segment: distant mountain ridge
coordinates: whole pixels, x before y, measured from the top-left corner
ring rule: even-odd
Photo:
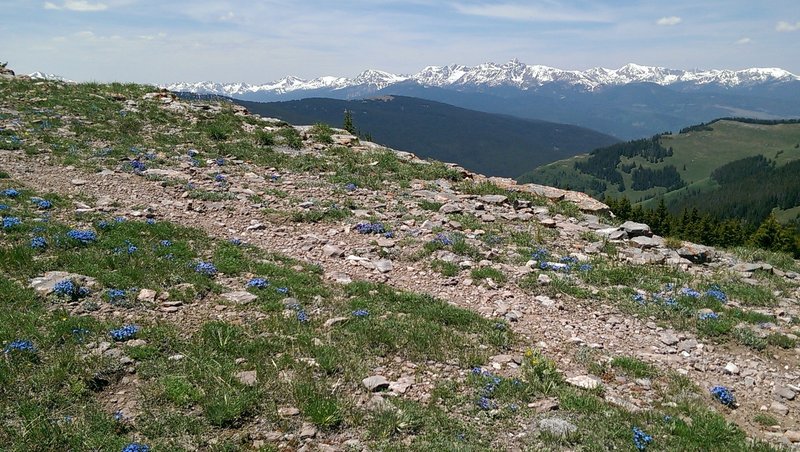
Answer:
[[[800,81],[800,76],[779,68],[751,68],[740,70],[684,70],[628,64],[618,69],[594,68],[584,71],[566,70],[540,65],[528,65],[517,60],[502,64],[488,63],[475,66],[454,65],[444,66],[429,66],[414,75],[399,75],[377,70],[366,70],[354,78],[328,76],[307,80],[291,76],[275,81],[261,84],[202,82],[178,82],[165,85],[169,90],[207,94],[238,96],[260,93],[286,94],[297,91],[312,91],[322,89],[338,91],[356,87],[371,88],[376,92],[398,83],[414,82],[423,86],[444,88],[487,87],[507,86],[523,90],[534,89],[552,83],[560,83],[591,91],[610,86],[616,86],[634,83],[653,83],[664,86],[680,84],[699,85],[717,85],[723,87],[738,87],[772,83]]]
[[[473,66],[430,66],[413,75],[399,75],[373,70],[364,71],[355,78],[323,77],[312,80],[289,77],[263,84],[199,82],[195,83],[184,82],[165,85],[172,91],[222,95],[238,99],[261,102],[285,101],[309,98],[357,99],[382,95],[399,95],[431,100],[473,110],[575,125],[595,130],[623,139],[641,138],[666,131],[677,131],[689,125],[729,116],[769,119],[800,117],[800,77],[780,68],[755,68],[740,70],[680,70],[629,64],[617,69],[594,68],[584,71],[568,71],[540,65],[529,65],[513,60],[501,65],[490,63]]]

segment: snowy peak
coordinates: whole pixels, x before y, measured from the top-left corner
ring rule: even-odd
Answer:
[[[653,83],[661,85],[685,84],[694,85],[717,85],[728,88],[742,86],[800,81],[800,77],[780,68],[752,68],[741,70],[683,70],[646,66],[630,63],[617,69],[593,68],[583,71],[566,70],[540,65],[528,65],[514,59],[504,64],[486,63],[471,67],[462,65],[430,66],[413,75],[399,75],[377,70],[365,70],[354,78],[326,76],[308,80],[290,76],[273,82],[262,84],[198,82],[194,83],[183,82],[166,85],[169,90],[233,96],[257,93],[285,94],[297,91],[326,90],[334,91],[357,88],[359,92],[380,90],[395,84],[410,81],[423,86],[456,89],[508,86],[524,90],[537,88],[547,84],[562,84],[592,91],[608,86],[615,86],[633,83]]]

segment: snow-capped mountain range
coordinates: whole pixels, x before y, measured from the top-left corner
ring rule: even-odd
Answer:
[[[170,90],[206,94],[215,94],[235,97],[256,94],[268,94],[281,95],[301,91],[336,91],[361,87],[357,92],[361,94],[378,91],[399,83],[412,82],[424,87],[433,87],[459,90],[479,87],[512,87],[522,90],[536,89],[548,84],[558,84],[571,86],[587,91],[595,91],[605,87],[641,83],[652,83],[664,86],[673,85],[685,85],[694,86],[713,85],[730,88],[799,81],[800,77],[780,68],[752,68],[741,70],[681,70],[628,64],[618,69],[594,68],[585,71],[565,70],[539,65],[528,65],[516,60],[503,64],[487,63],[475,66],[454,65],[446,66],[430,66],[413,75],[398,75],[376,70],[366,70],[354,78],[328,76],[307,80],[290,76],[276,81],[262,84],[203,82],[181,82],[163,85]]]

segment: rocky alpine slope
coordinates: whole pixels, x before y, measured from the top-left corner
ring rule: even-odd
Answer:
[[[317,265],[327,286],[345,288],[359,281],[432,296],[510,329],[516,339],[490,354],[477,372],[456,360],[414,359],[400,350],[364,360],[370,368],[356,378],[339,376],[340,390],[366,418],[409,402],[438,406],[464,423],[476,423],[497,434],[476,449],[588,449],[620,441],[630,447],[630,418],[654,434],[651,449],[703,448],[691,425],[716,446],[743,434],[779,447],[800,443],[800,376],[797,344],[800,286],[797,261],[747,250],[729,252],[653,236],[646,224],[616,224],[604,205],[583,194],[473,174],[455,165],[427,162],[407,153],[391,151],[332,128],[288,125],[268,118],[254,117],[239,106],[180,101],[172,93],[145,88],[101,85],[79,88],[91,92],[69,96],[70,85],[17,78],[4,84],[0,114],[5,150],[0,151],[0,166],[12,182],[38,193],[58,193],[68,206],[53,215],[53,220],[90,226],[97,216],[190,225],[212,237],[235,240],[299,261],[292,271],[303,272],[303,265]],[[220,290],[179,302],[169,297],[170,287],[152,287],[136,296],[143,303],[131,309],[101,303],[96,310],[79,301],[66,306],[71,315],[175,325],[184,336],[207,320],[248,326],[270,317],[242,287],[242,277],[218,275]],[[331,429],[309,421],[308,411],[278,406],[279,421],[269,421],[268,408],[214,431],[212,436],[234,437],[241,448],[321,450],[383,449],[389,446],[354,428]],[[526,369],[541,362],[539,356],[552,362],[563,379],[563,389],[537,390],[523,403],[502,406],[502,397],[485,392],[477,408],[466,383],[487,371],[501,379],[524,379]],[[149,439],[135,428],[137,416],[145,417],[148,374],[140,371],[146,359],[114,344],[86,344],[125,362],[130,372],[97,397],[109,409],[122,406],[137,438]],[[348,320],[331,314],[320,299],[300,299],[322,332]],[[397,422],[388,438],[416,448],[426,429]],[[708,392],[717,385],[731,389],[737,403],[725,407]],[[442,400],[443,381],[455,386],[465,403]],[[215,443],[189,438],[180,448],[203,449]],[[256,373],[237,373],[242,385],[258,385]],[[721,416],[732,425],[708,428],[708,417]],[[623,432],[618,437],[597,439],[603,430]],[[124,140],[133,136],[139,140],[133,148]],[[327,332],[314,340],[330,340]],[[579,399],[595,408],[574,404]]]

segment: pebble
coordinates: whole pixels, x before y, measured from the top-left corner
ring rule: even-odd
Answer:
[[[380,375],[375,375],[366,378],[362,380],[362,384],[371,392],[375,392],[389,388],[390,383],[384,376]]]

